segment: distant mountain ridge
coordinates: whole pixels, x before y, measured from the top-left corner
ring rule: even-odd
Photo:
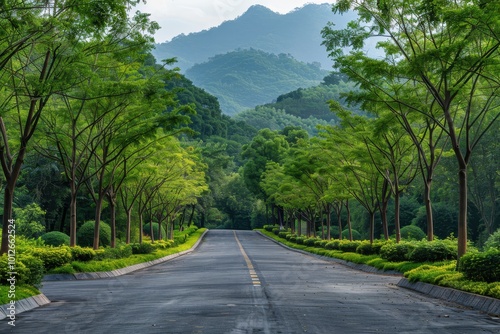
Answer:
[[[282,53],[277,55],[254,49],[234,51],[212,57],[209,61],[191,67],[185,74],[196,86],[201,87],[218,98],[222,110],[225,114],[233,115],[247,109],[251,109],[258,105],[273,101],[278,96],[301,87],[305,88],[318,85],[329,72],[320,68],[318,64],[307,64],[296,60],[289,55]]]
[[[205,62],[210,58],[216,55],[223,54],[239,49],[247,49],[252,48],[275,54],[283,53],[292,55],[295,59],[308,63],[318,62],[323,69],[330,69],[332,65],[325,48],[322,44],[321,30],[331,21],[340,26],[344,26],[355,17],[353,13],[341,15],[333,15],[330,4],[310,4],[284,15],[276,13],[261,5],[252,6],[243,14],[234,20],[224,22],[217,27],[187,35],[179,35],[169,42],[158,44],[152,54],[159,60],[176,57],[178,61],[177,66],[184,72],[194,65]]]

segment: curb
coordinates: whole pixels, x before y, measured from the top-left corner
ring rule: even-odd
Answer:
[[[35,296],[29,297],[21,300],[15,301],[15,309],[14,314],[13,312],[14,317],[18,314],[22,313],[50,303],[50,301],[44,294],[40,294]],[[8,307],[12,306],[10,304],[0,305],[0,320],[8,318],[10,313]]]
[[[500,300],[495,298],[475,294],[458,290],[451,288],[439,286],[421,282],[411,282],[405,278],[402,278],[397,284],[398,287],[406,288],[415,291],[425,294],[432,297],[454,303],[477,310],[481,311],[496,317],[500,316]]]
[[[78,273],[74,274],[55,274],[45,275],[42,282],[51,281],[85,280],[86,279],[99,279],[116,277],[168,261],[181,256],[192,252],[198,247],[209,230],[207,229],[200,237],[196,243],[188,250],[173,254],[154,260],[107,272]],[[21,300],[15,301],[15,313],[16,315],[50,303],[50,301],[43,293],[35,296],[29,297]],[[11,304],[0,305],[0,320],[6,319],[10,312],[8,308]]]
[[[447,301],[480,311],[496,317],[500,317],[500,299],[479,295],[454,289],[421,282],[409,282],[404,276],[397,284],[398,287],[409,289],[426,295],[435,298]],[[357,264],[343,260],[318,255],[301,250],[292,248],[281,243],[265,235],[259,231],[256,232],[262,236],[276,243],[281,246],[290,250],[318,258],[343,264],[351,268],[370,273],[386,275],[397,275],[402,276],[401,273],[394,271],[383,271],[367,265],[361,264]]]

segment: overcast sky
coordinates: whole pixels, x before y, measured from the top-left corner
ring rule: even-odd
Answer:
[[[279,13],[284,14],[307,3],[333,3],[336,1],[326,0],[147,0],[147,4],[142,4],[136,8],[143,12],[151,13],[151,19],[159,23],[161,28],[155,36],[157,43],[165,42],[182,33],[186,34],[203,30],[219,25],[224,21],[231,20],[242,14],[252,5],[259,4]]]

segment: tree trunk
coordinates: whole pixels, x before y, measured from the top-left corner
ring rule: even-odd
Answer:
[[[370,244],[373,244],[374,240],[374,234],[375,224],[374,226],[375,220],[375,213],[376,212],[373,211],[369,212],[370,218]]]
[[[99,239],[100,225],[101,217],[102,205],[103,199],[101,194],[99,194],[99,195],[96,202],[95,217],[94,238],[93,243],[93,249],[96,250],[99,248]]]
[[[460,258],[463,255],[467,252],[467,196],[467,172],[466,166],[459,171],[459,208],[458,231],[458,248],[457,265]]]
[[[75,184],[74,179],[70,181],[70,190],[71,194],[70,203],[70,247],[75,247],[76,245],[77,222],[77,191],[76,182]]]
[[[4,192],[4,208],[2,230],[2,241],[1,245],[0,254],[4,254],[8,253],[10,248],[10,244],[8,239],[9,235],[9,226],[12,221],[13,194],[15,187],[15,181],[13,185],[12,182],[8,182]]]
[[[142,244],[143,242],[143,213],[141,212],[139,212],[139,243]]]
[[[351,213],[349,204],[349,200],[346,200],[345,205],[347,212],[347,223],[349,234],[349,240],[352,241],[353,241],[352,227],[351,220]]]
[[[132,211],[132,207],[131,207],[126,210],[127,219],[126,217],[126,244],[130,244],[131,240],[131,229]]]
[[[330,240],[331,240],[331,214],[332,208],[331,210],[331,205],[328,205],[327,208],[327,238],[325,239]]]
[[[111,248],[115,248],[116,246],[116,200],[113,199],[113,195],[110,195],[108,199],[109,201],[111,214],[110,218],[111,236]]]
[[[433,216],[431,198],[431,180],[427,179],[424,184],[424,201],[426,209],[427,232],[427,240],[431,242],[434,238]]]

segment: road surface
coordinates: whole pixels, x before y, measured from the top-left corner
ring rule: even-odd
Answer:
[[[368,333],[424,333],[455,334],[500,333],[500,321],[479,312],[462,308],[395,286],[400,277],[364,273],[344,266],[286,249],[251,231],[215,231],[209,232],[196,251],[168,262],[116,278],[96,280],[46,282],[41,290],[53,303],[17,316],[15,329],[7,324],[8,319],[0,323],[0,333],[99,333],[190,333],[194,334],[291,333],[363,334]]]

